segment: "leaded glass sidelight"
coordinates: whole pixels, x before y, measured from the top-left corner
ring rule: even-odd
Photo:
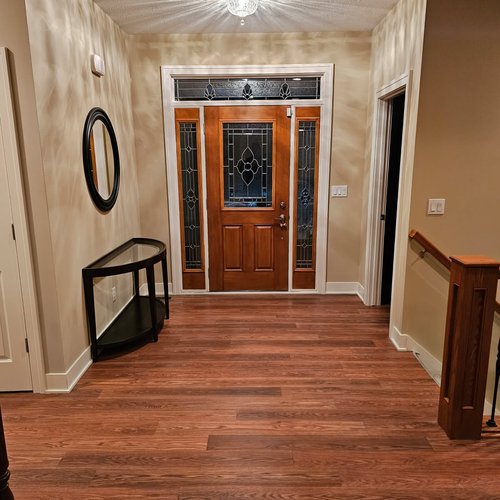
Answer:
[[[316,121],[299,121],[298,134],[297,188],[297,197],[296,202],[297,206],[296,251],[296,262],[295,264],[297,269],[313,269],[313,263],[314,219],[315,195],[316,143]]]
[[[272,206],[273,141],[273,123],[223,123],[223,157],[224,179],[224,207],[256,207],[263,208]]]
[[[184,244],[185,266],[186,270],[197,270],[202,269],[201,254],[200,200],[199,194],[198,169],[197,128],[196,122],[180,122],[179,127],[180,153],[180,163],[182,187],[182,200],[184,231]]]

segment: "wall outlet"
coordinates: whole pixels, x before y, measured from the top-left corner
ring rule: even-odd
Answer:
[[[116,286],[113,286],[111,290],[112,296],[112,301],[115,302],[117,298],[117,293]]]

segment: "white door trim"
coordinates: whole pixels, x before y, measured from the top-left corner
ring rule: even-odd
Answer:
[[[17,140],[17,132],[10,81],[7,49],[1,46],[0,51],[0,119],[3,124],[1,130],[5,153],[7,160],[7,171],[16,237],[16,245],[17,249],[26,332],[30,350],[29,354],[33,391],[39,393],[45,391],[45,375],[42,344],[32,257],[27,214],[26,210],[20,159]]]
[[[200,122],[203,127],[203,110],[204,106],[267,105],[285,105],[294,108],[300,106],[317,106],[321,108],[320,136],[320,150],[318,180],[318,189],[316,263],[316,289],[303,291],[307,292],[326,293],[327,244],[329,189],[332,127],[334,66],[330,64],[307,65],[254,66],[161,66],[162,86],[168,202],[169,206],[170,241],[173,293],[193,293],[182,286],[182,267],[180,222],[175,129],[175,108],[200,108]],[[204,101],[182,102],[174,101],[174,78],[191,77],[266,76],[282,76],[291,75],[298,76],[321,76],[321,99],[316,100],[224,101]],[[206,175],[204,145],[204,134],[202,134],[202,163],[201,167],[203,194],[203,209],[205,213],[205,235],[207,235]],[[208,265],[205,265],[206,293],[209,289],[208,280]],[[208,239],[205,236],[205,256],[208,264]],[[298,292],[292,288],[292,282],[289,278],[289,292]],[[289,259],[289,266],[292,267],[292,259]],[[293,167],[290,171],[293,180]]]
[[[398,203],[395,240],[394,270],[399,269],[400,265],[401,254],[398,250],[402,226],[401,208],[405,205],[410,203],[410,199],[403,199],[402,195],[403,189],[404,170],[406,163],[406,145],[408,122],[408,104],[410,100],[410,90],[411,72],[410,72],[384,86],[376,93],[374,107],[375,124],[372,137],[372,151],[367,222],[367,247],[365,261],[365,293],[364,300],[366,305],[379,305],[381,298],[382,261],[383,253],[383,224],[380,218],[383,208],[385,197],[387,169],[388,163],[388,140],[390,132],[389,99],[403,92],[406,92],[401,154],[401,171],[398,192]],[[398,273],[394,272],[392,290],[393,296],[400,278]]]

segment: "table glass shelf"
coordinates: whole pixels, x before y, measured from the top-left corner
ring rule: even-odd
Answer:
[[[155,343],[158,339],[158,333],[163,326],[164,319],[168,319],[169,315],[168,298],[168,281],[165,244],[157,240],[141,238],[133,238],[94,262],[82,270],[88,326],[93,360],[125,346],[143,340],[151,339]],[[94,295],[94,278],[116,275],[125,273],[132,273],[134,281],[134,295],[126,306],[101,335],[97,338]],[[155,297],[154,264],[161,263],[163,277],[165,302]],[[142,268],[146,270],[148,290],[148,296],[139,296],[139,272]]]

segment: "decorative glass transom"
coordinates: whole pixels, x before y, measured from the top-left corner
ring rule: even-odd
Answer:
[[[175,79],[175,101],[224,100],[276,100],[299,99],[320,99],[320,77],[288,77],[286,78],[226,78],[204,79]]]
[[[272,207],[272,165],[273,123],[223,123],[223,157],[224,179],[224,207]]]
[[[316,156],[316,121],[299,121],[298,140],[298,159],[297,182],[297,228],[296,251],[296,268],[301,269],[309,269],[313,268],[313,247],[314,225],[315,174]]]
[[[185,263],[186,269],[201,269],[201,240],[200,217],[199,194],[198,169],[197,135],[196,123],[192,122],[183,122],[179,124],[180,126],[180,157],[182,188],[183,211],[184,225],[184,241]]]

